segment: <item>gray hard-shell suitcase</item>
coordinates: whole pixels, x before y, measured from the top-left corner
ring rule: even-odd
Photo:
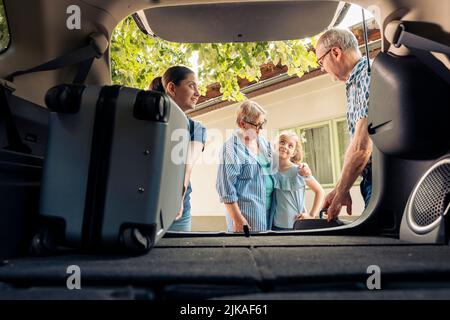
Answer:
[[[117,86],[60,85],[49,90],[46,97],[47,106],[51,109],[49,125],[49,137],[44,166],[42,190],[40,201],[40,211],[43,226],[33,239],[32,250],[39,254],[53,251],[55,244],[86,249],[123,249],[132,253],[142,253],[148,251],[163,235],[170,226],[180,208],[185,170],[186,152],[175,153],[174,150],[187,150],[187,118],[181,110],[169,97],[162,93]],[[173,139],[172,134],[177,128],[186,133],[183,139]]]

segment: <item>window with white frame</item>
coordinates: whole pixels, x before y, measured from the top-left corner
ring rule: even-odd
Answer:
[[[344,163],[344,160],[345,152],[349,144],[350,140],[350,138],[346,119],[345,119],[334,122],[336,123],[337,142],[339,159],[339,167],[341,170]]]
[[[304,154],[304,162],[308,163],[316,179],[325,187],[333,187],[336,183],[341,173],[344,162],[344,155],[350,141],[349,132],[348,133],[346,118],[338,118],[316,123],[283,129],[279,132],[294,131],[302,138],[302,147]]]

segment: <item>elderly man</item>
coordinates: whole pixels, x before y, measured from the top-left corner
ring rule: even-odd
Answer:
[[[339,214],[342,206],[346,206],[348,215],[352,213],[352,200],[350,194],[350,189],[360,174],[363,178],[360,187],[366,208],[370,199],[372,191],[371,157],[372,149],[372,142],[368,133],[368,110],[370,75],[368,71],[368,63],[366,58],[361,55],[356,37],[349,30],[334,28],[325,32],[318,41],[316,48],[316,55],[318,63],[332,78],[346,83],[347,107],[347,122],[351,140],[345,154],[343,169],[335,188],[327,196],[324,203],[329,221],[336,218]]]

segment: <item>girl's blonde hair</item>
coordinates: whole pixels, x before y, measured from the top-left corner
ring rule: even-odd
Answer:
[[[294,139],[296,143],[295,150],[295,155],[289,160],[292,162],[297,165],[301,163],[303,159],[303,151],[300,139],[296,133],[294,132],[283,132],[279,137],[278,141],[280,142],[282,138],[289,139]]]

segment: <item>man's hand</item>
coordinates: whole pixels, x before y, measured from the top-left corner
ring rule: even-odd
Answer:
[[[299,170],[298,172],[301,176],[306,178],[311,176],[312,174],[312,172],[308,165],[305,163],[301,163],[299,166]]]
[[[325,199],[325,202],[323,207],[327,209],[328,221],[335,219],[339,214],[342,206],[346,206],[348,215],[352,215],[352,200],[349,191],[352,188],[355,181],[369,161],[372,150],[372,142],[369,136],[367,128],[368,126],[368,118],[361,118],[356,124],[355,134],[346,151],[344,159],[344,164],[341,175],[338,181],[337,186]]]
[[[244,225],[246,225],[250,228],[248,229],[251,230],[251,227],[247,221],[243,216],[240,217],[233,220],[233,232],[244,232],[244,228],[243,230]]]
[[[337,218],[341,210],[342,206],[346,206],[347,212],[350,216],[352,213],[352,200],[349,192],[343,193],[345,194],[338,193],[336,189],[335,189],[326,196],[324,204],[324,208],[328,208],[327,213],[327,221],[331,221]]]
[[[323,209],[325,209],[329,208],[336,194],[336,189],[333,189],[325,198],[323,206]]]

